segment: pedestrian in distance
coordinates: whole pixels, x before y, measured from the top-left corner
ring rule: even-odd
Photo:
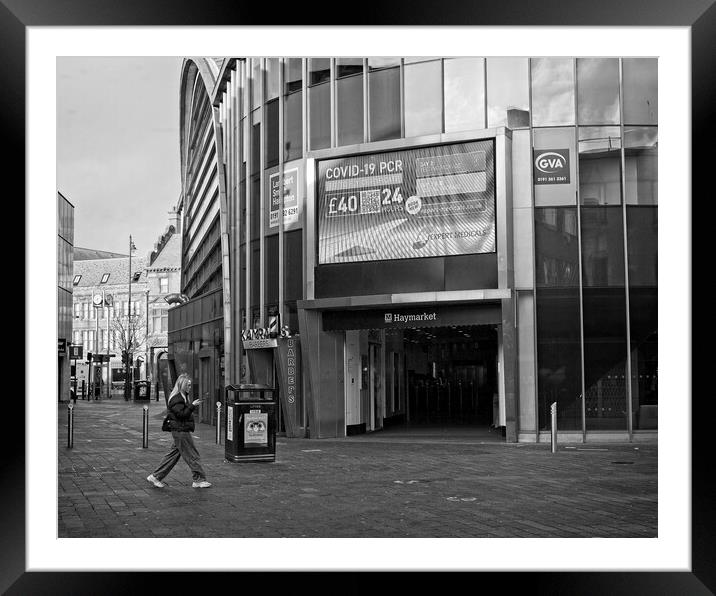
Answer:
[[[207,488],[212,485],[206,480],[206,476],[200,461],[200,457],[193,440],[192,433],[195,429],[193,414],[196,407],[202,402],[199,398],[190,402],[191,378],[183,373],[177,380],[167,402],[167,415],[162,426],[162,430],[171,432],[174,443],[172,447],[162,460],[154,472],[147,477],[148,482],[161,489],[167,485],[162,481],[182,457],[191,470],[193,479],[192,488]]]

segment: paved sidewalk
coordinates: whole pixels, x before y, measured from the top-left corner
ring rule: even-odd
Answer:
[[[198,423],[194,437],[212,488],[192,489],[190,468],[181,460],[166,479],[167,488],[157,489],[145,480],[171,445],[171,435],[160,430],[165,402],[150,401],[149,448],[142,448],[142,404],[113,399],[87,402],[78,400],[74,409],[74,448],[67,449],[67,404],[58,406],[58,537],[587,537],[657,537],[657,444],[561,445],[558,453],[552,455],[549,444],[510,444],[485,440],[483,436],[461,433],[451,440],[429,433],[406,434],[393,439],[389,431],[338,439],[290,439],[278,436],[276,462],[227,463],[224,459],[224,443],[216,445],[214,427]]]

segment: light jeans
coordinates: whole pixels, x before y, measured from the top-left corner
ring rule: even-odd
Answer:
[[[201,481],[206,479],[204,470],[200,462],[200,456],[194,444],[192,436],[190,432],[182,431],[171,431],[174,443],[169,452],[165,455],[157,468],[153,473],[154,477],[160,480],[166,477],[181,457],[188,465],[192,472],[193,481]]]

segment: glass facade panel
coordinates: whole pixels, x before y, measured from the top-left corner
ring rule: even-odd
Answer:
[[[442,133],[442,61],[438,60],[407,65],[404,70],[405,116],[405,136],[410,137],[438,133]]]
[[[264,262],[265,268],[265,294],[264,299],[266,306],[278,303],[279,268],[278,235],[274,234],[266,237],[264,246],[265,252]]]
[[[621,143],[619,127],[579,127],[579,161],[580,199],[582,205],[616,205],[621,204]]]
[[[363,73],[363,58],[336,58],[336,77],[339,78],[350,76]]]
[[[550,126],[575,124],[575,102],[574,59],[568,58],[532,58],[531,63],[532,109],[532,126]]]
[[[302,90],[302,59],[298,58],[289,58],[284,61],[284,93],[287,94]]]
[[[450,132],[485,128],[485,91],[484,58],[460,58],[458,59],[445,59],[444,64],[444,106],[445,132]]]
[[[392,68],[369,73],[370,140],[374,141],[400,138],[401,134],[400,78],[400,68]]]
[[[298,323],[296,305],[296,301],[303,298],[303,264],[302,231],[298,230],[284,233],[284,297],[286,308],[286,319],[282,324],[287,324],[292,332],[298,332]]]
[[[268,168],[279,164],[279,137],[278,133],[279,123],[279,107],[278,98],[265,104],[264,113],[265,132],[266,136],[264,144],[265,154],[265,167]]]
[[[657,127],[629,127],[624,130],[625,162],[625,200],[627,205],[658,205],[658,158]]]
[[[582,242],[584,357],[585,377],[585,409],[587,430],[626,430],[626,300],[624,282],[623,214],[621,207],[581,207]]]
[[[658,208],[649,206],[627,206],[627,243],[629,275],[630,347],[633,424],[634,430],[652,430],[657,428],[658,384],[658,337],[657,248]]]
[[[658,69],[658,63],[656,58],[624,58],[622,62],[623,96],[624,112],[624,124],[656,125],[658,121],[658,95],[657,91]]]
[[[308,60],[309,83],[310,87],[322,83],[330,81],[330,58],[312,58]]]
[[[336,80],[336,97],[337,107],[336,112],[337,142],[339,146],[358,143],[362,143],[364,139],[363,102],[363,75],[350,76]]]
[[[261,59],[257,58],[251,58],[251,90],[252,100],[251,102],[252,110],[261,106],[261,89],[263,78],[261,75]]]
[[[579,255],[576,206],[556,208],[535,208],[536,312],[538,375],[538,395],[539,429],[544,430],[550,429],[550,405],[556,401],[560,430],[581,430],[582,426],[580,319],[579,286]]]
[[[577,64],[578,114],[578,124],[616,124],[620,123],[619,94],[619,64],[617,58],[578,58]]]
[[[310,134],[309,138],[310,142],[309,146],[310,150],[315,150],[330,147],[331,141],[330,137],[331,133],[331,114],[330,87],[328,83],[309,88],[309,122]]]
[[[400,57],[368,57],[368,66],[370,70],[392,67],[400,65],[401,61]]]
[[[568,182],[545,184],[534,184],[534,190],[535,206],[558,206],[575,205],[577,194],[576,153],[575,128],[570,126],[565,128],[555,128],[533,129],[533,136],[534,147],[533,156],[533,171],[539,174],[535,164],[537,159],[545,152],[567,152],[569,166],[559,173],[568,172]]]
[[[301,158],[303,154],[302,148],[303,130],[302,92],[301,91],[285,96],[284,115],[284,161],[288,161]]]
[[[279,97],[279,58],[268,58],[265,62],[266,66],[265,77],[265,92],[264,103]]]
[[[487,58],[487,85],[488,127],[505,126],[509,128],[517,128],[528,127],[530,123],[529,112],[528,67],[528,58]]]

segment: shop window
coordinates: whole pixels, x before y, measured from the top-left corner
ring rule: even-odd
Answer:
[[[485,93],[484,58],[456,58],[444,60],[444,76],[445,132],[452,132],[476,129],[481,129],[485,127]]]
[[[528,68],[528,58],[487,58],[487,85],[488,127],[494,127],[505,126],[511,129],[529,127],[530,122],[529,113]]]
[[[442,60],[437,60],[406,65],[404,69],[405,111],[405,137],[442,133]]]
[[[400,85],[400,68],[387,68],[387,69],[371,71],[369,75],[369,133],[370,141],[375,141],[400,138],[401,132]]]
[[[623,58],[622,63],[623,95],[624,113],[624,124],[656,125],[658,121],[658,90],[657,86],[658,72],[658,63],[656,58]]]
[[[619,127],[579,127],[578,131],[579,139],[579,181],[580,201],[582,205],[616,205],[621,204],[621,143]]]
[[[619,72],[618,59],[614,58],[577,58],[578,124],[594,125],[618,124],[620,116],[619,103]]]
[[[531,63],[532,119],[533,126],[551,126],[575,124],[575,107],[574,103],[575,93],[574,68],[574,59],[568,58],[532,58]]]

